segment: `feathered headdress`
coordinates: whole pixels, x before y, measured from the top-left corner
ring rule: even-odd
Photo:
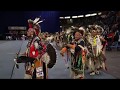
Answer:
[[[36,32],[36,35],[38,35],[41,29],[40,30],[40,25],[39,24],[43,22],[45,19],[44,20],[40,20],[40,18],[35,18],[35,20],[28,19],[28,22],[29,28],[34,28]]]
[[[32,22],[36,25],[37,25],[43,22],[45,19],[41,20],[39,19],[41,18],[34,18],[36,19]]]
[[[90,33],[93,31],[97,32],[97,27],[94,25],[88,25],[88,29]]]
[[[72,29],[74,32],[75,35],[75,32],[80,32],[82,35],[83,37],[85,35],[85,31],[84,27],[72,27]]]
[[[104,30],[101,26],[97,25],[95,27],[97,28],[97,32],[100,33],[104,32]]]
[[[33,28],[34,24],[33,25],[33,20],[29,19],[28,18],[28,22],[29,28]]]
[[[85,34],[85,28],[84,27],[80,27],[79,29],[82,33],[83,37]]]
[[[94,30],[97,32],[103,33],[102,32],[105,30],[99,25],[89,25],[88,28],[89,32],[93,32],[91,31]]]

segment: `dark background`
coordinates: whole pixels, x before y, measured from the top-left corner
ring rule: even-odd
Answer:
[[[59,21],[59,17],[62,16],[69,16],[67,15],[71,16],[74,15],[85,14],[95,12],[97,11],[0,11],[0,34],[3,34],[8,32],[8,26],[27,26],[28,28],[27,20],[30,19],[35,19],[36,17],[40,17],[41,15],[41,19],[45,19],[45,20],[42,24],[41,22],[42,31],[52,32],[53,33],[57,31],[59,31],[60,24]]]
[[[27,26],[28,28],[27,24],[28,26],[27,21],[29,19],[35,19],[36,17],[40,17],[40,15],[42,19],[45,19],[45,22],[41,24],[43,32],[44,31],[53,32],[58,31],[59,27],[58,29],[59,23],[59,12],[55,11],[3,11],[5,12],[0,12],[0,33],[4,33],[8,32],[8,26]]]

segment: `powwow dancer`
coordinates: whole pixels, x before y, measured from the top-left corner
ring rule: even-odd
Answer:
[[[74,37],[75,39],[73,44],[68,44],[64,47],[63,47],[61,51],[60,50],[61,55],[65,55],[64,54],[67,50],[68,48],[71,52],[71,67],[70,68],[72,72],[74,80],[75,79],[83,79],[84,77],[84,73],[85,59],[86,61],[85,55],[84,44],[84,40],[82,39],[84,34],[85,33],[81,30],[76,29],[75,32]]]
[[[27,35],[29,39],[26,52],[25,52],[24,56],[21,56],[16,59],[17,61],[17,63],[23,63],[24,61],[25,65],[25,79],[44,79],[48,78],[48,68],[52,68],[56,61],[56,56],[55,56],[56,54],[53,47],[50,44],[46,45],[42,43],[40,37],[38,36],[40,32],[38,31],[40,30],[38,24],[39,26],[40,20],[39,22],[39,18],[37,18],[33,21],[34,20],[28,20],[29,28],[27,34]],[[52,53],[48,51],[51,49],[51,51],[53,51],[54,57],[52,56],[51,58],[51,54],[49,53]]]
[[[90,71],[90,75],[100,74],[99,73],[99,71],[102,65],[105,60],[105,59],[102,52],[102,48],[103,48],[100,37],[98,34],[98,30],[101,30],[97,28],[99,27],[94,26],[96,25],[91,25],[89,28],[89,30],[90,34],[86,36],[87,45],[86,45],[89,52],[87,55],[87,61],[89,61],[89,64],[88,64]]]
[[[102,51],[101,55],[103,59],[103,62],[101,67],[105,70],[107,70],[106,64],[105,60],[106,61],[105,53],[106,49],[107,42],[102,35],[102,34],[104,30],[101,26],[96,25],[98,35],[100,39],[102,46]]]

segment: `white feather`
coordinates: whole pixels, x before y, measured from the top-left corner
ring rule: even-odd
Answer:
[[[99,55],[102,49],[102,44],[100,40],[99,36],[97,36],[97,57]]]
[[[38,24],[42,22],[44,21],[40,21],[35,24]]]
[[[35,18],[35,21],[34,19],[33,23],[37,23],[38,22],[40,18]]]

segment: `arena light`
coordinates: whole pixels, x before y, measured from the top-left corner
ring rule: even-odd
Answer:
[[[99,12],[98,15],[101,15],[103,13]]]
[[[87,17],[91,16],[91,14],[86,14],[85,17]]]
[[[72,16],[72,18],[77,18],[77,16]]]
[[[64,17],[59,17],[59,19],[64,19]]]
[[[76,17],[79,17],[77,18],[84,17],[84,15],[80,15]]]
[[[70,16],[66,16],[65,19],[70,19]]]
[[[90,14],[90,16],[96,16],[98,14],[96,13],[92,13],[94,14]]]

